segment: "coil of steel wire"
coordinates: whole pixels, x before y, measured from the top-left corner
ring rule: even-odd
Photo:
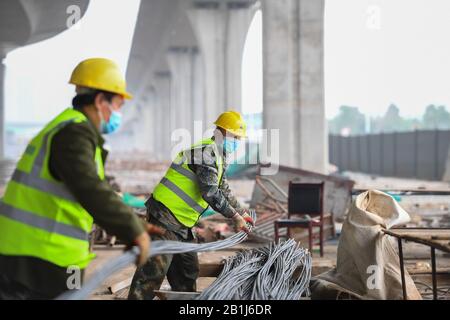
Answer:
[[[92,276],[90,278],[79,290],[71,290],[57,297],[58,300],[81,300],[85,299],[110,276],[118,271],[135,262],[137,257],[139,254],[139,249],[136,247],[133,248],[104,266]],[[173,254],[189,252],[195,252],[214,251],[230,247],[240,243],[246,239],[247,235],[245,232],[241,231],[224,240],[200,244],[190,243],[186,243],[175,241],[151,241],[150,257],[165,254]],[[256,222],[256,214],[254,210],[250,210],[250,214],[253,220]]]
[[[197,299],[202,300],[295,300],[309,295],[309,284],[311,276],[312,261],[310,253],[292,239],[285,242],[272,243],[268,246],[256,249],[244,251],[228,259],[225,264],[223,270],[215,282],[198,296]]]

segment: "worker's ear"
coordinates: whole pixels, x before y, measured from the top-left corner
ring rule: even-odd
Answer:
[[[104,94],[102,92],[95,94],[94,104],[96,107],[96,108],[100,110],[103,107],[109,103],[106,98]]]
[[[218,126],[214,132],[215,139],[217,143],[222,143],[225,136],[224,133],[224,131],[220,128]]]
[[[99,92],[95,97],[94,102],[95,107],[100,114],[101,112],[102,118],[106,121],[108,121],[111,112],[109,107],[111,103],[108,100],[103,93]]]

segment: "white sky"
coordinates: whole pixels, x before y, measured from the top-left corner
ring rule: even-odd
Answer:
[[[395,103],[403,116],[421,116],[426,106],[431,103],[446,105],[448,110],[450,106],[450,1],[446,0],[327,0],[326,5],[325,34],[325,79],[327,116],[335,115],[340,105],[345,104],[359,107],[363,112],[372,115],[383,114],[390,103]]]
[[[72,28],[48,40],[15,50],[9,53],[6,60],[7,71],[6,78],[6,109],[5,114],[7,122],[46,122],[63,110],[71,105],[71,100],[74,95],[74,86],[68,83],[72,71],[79,62],[87,58],[96,57],[102,57],[114,59],[125,72],[131,47],[132,37],[139,7],[140,0],[127,0],[124,7],[124,0],[91,0],[88,8],[79,28]]]
[[[244,48],[242,64],[242,112],[248,114],[262,112],[263,106],[263,89],[262,54],[262,14],[259,9],[255,15],[248,31],[246,43]]]
[[[450,28],[450,0],[327,0],[325,26],[325,96],[327,117],[334,116],[342,104],[360,107],[360,111],[373,115],[382,115],[390,103],[396,103],[404,116],[421,116],[426,106],[431,103],[447,105],[450,109],[450,39],[448,35]],[[125,72],[140,0],[128,0],[125,7],[122,0],[92,0],[79,30],[72,29],[46,41],[13,51],[7,56],[6,97],[6,121],[11,122],[45,122],[69,105],[74,91],[73,86],[67,84],[71,72],[78,62],[88,57],[101,56],[116,60]],[[248,113],[260,112],[262,108],[262,17],[258,12],[250,28],[243,59],[243,112]]]

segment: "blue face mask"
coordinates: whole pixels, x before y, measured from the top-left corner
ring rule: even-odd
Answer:
[[[122,115],[121,113],[116,111],[112,111],[111,114],[110,118],[108,122],[105,122],[102,118],[101,123],[101,132],[104,134],[109,134],[114,132],[120,127],[122,120]]]
[[[239,140],[230,138],[224,138],[223,145],[223,149],[225,152],[226,153],[232,153],[237,150],[238,147],[240,142]]]

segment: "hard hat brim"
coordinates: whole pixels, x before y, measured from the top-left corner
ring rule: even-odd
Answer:
[[[214,124],[218,127],[219,127],[228,132],[238,137],[242,138],[246,138],[248,136],[241,130],[235,130],[223,127],[223,126],[218,124],[215,122]]]
[[[123,93],[122,95],[125,99],[129,100],[133,99],[133,95],[127,92]]]

